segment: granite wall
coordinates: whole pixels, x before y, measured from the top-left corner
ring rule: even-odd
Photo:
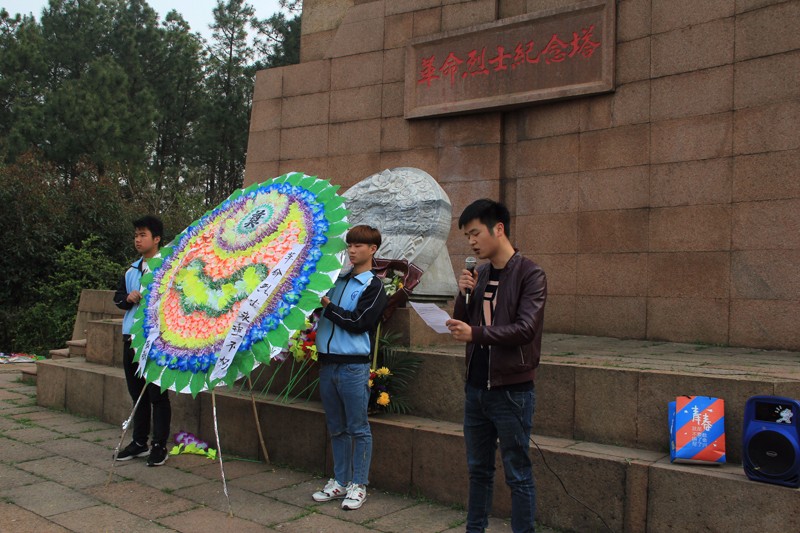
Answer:
[[[513,209],[512,241],[547,270],[550,292],[545,326],[548,331],[800,350],[800,163],[800,33],[800,0],[621,0],[617,2],[616,92],[495,112],[440,118],[407,120],[403,118],[404,48],[410,40],[531,12],[574,4],[575,0],[375,0],[306,0],[304,4],[301,64],[258,72],[255,85],[245,184],[295,170],[327,177],[346,188],[377,171],[397,166],[417,166],[435,177],[451,198],[455,217],[474,199],[487,196],[504,200]],[[455,220],[448,244],[454,267],[461,265],[469,250]]]

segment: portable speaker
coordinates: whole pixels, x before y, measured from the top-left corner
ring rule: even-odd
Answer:
[[[800,487],[800,431],[797,426],[800,422],[800,402],[789,398],[770,396],[753,396],[746,402],[744,414],[743,435],[743,466],[748,479],[793,487]]]

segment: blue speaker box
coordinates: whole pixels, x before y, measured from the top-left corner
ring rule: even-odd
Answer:
[[[800,487],[800,431],[797,427],[800,423],[800,401],[783,397],[769,396],[753,396],[747,400],[744,413],[743,436],[743,466],[748,479],[792,487]]]

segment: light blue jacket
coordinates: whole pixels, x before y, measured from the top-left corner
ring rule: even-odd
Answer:
[[[378,324],[388,299],[381,282],[371,271],[367,271],[352,277],[349,272],[340,276],[328,295],[331,302],[325,309],[319,321],[316,339],[318,353],[336,355],[370,356],[371,350],[370,333]]]
[[[114,297],[114,302],[117,307],[126,311],[123,318],[122,331],[124,335],[129,335],[134,321],[134,316],[138,308],[138,304],[133,304],[127,301],[127,297],[129,293],[135,290],[141,290],[141,279],[144,272],[142,262],[144,258],[140,258],[133,262],[119,282]]]

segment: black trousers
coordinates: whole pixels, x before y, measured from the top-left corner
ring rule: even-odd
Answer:
[[[128,391],[134,403],[136,402],[145,386],[147,389],[133,417],[133,440],[139,444],[146,445],[150,433],[151,417],[153,425],[153,432],[152,443],[165,446],[169,436],[171,416],[171,407],[167,391],[162,393],[157,385],[147,383],[145,379],[135,374],[138,364],[133,362],[134,353],[129,335],[124,335],[123,364]]]

